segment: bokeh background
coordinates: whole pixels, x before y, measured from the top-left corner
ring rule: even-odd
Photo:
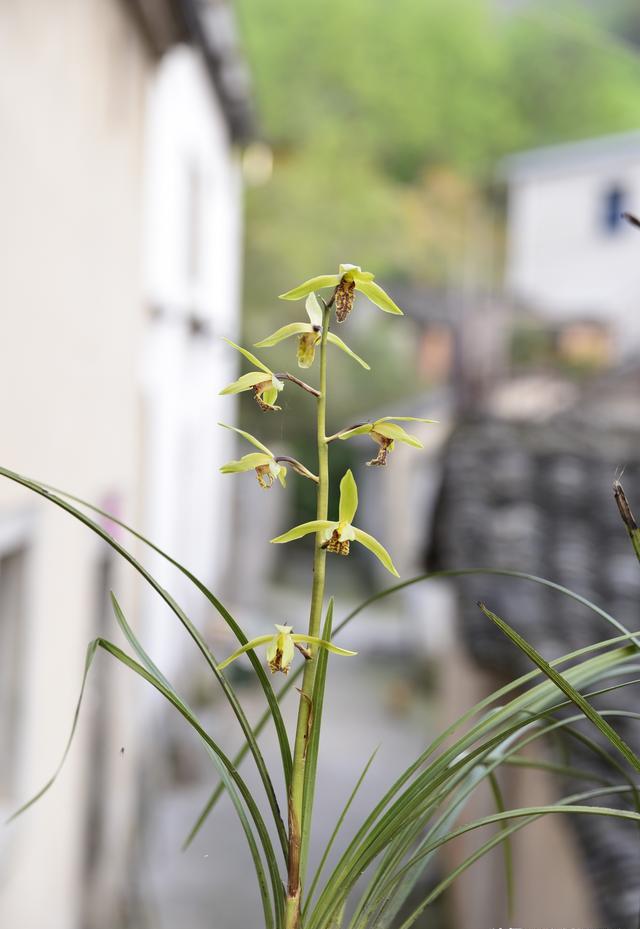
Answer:
[[[640,499],[640,233],[621,217],[640,208],[640,13],[634,0],[307,0],[58,0],[18,0],[0,5],[0,277],[2,299],[0,465],[70,491],[136,528],[204,580],[252,635],[280,621],[305,628],[312,543],[269,547],[268,538],[314,514],[313,486],[290,472],[287,488],[260,489],[252,474],[225,476],[217,468],[250,449],[218,421],[248,429],[276,451],[315,466],[313,401],[289,383],[281,396],[282,413],[263,414],[250,396],[220,397],[218,391],[247,367],[221,337],[251,345],[282,324],[303,319],[303,304],[279,302],[276,295],[345,261],[372,271],[406,313],[403,319],[385,315],[361,297],[339,334],[372,365],[369,373],[338,352],[330,357],[329,430],[392,413],[438,420],[415,426],[425,450],[397,447],[384,470],[364,466],[377,450],[366,437],[332,445],[332,508],[340,476],[351,466],[360,488],[360,524],[387,545],[404,581],[428,571],[483,568],[522,570],[570,587],[637,628],[640,576],[613,502],[610,483],[622,472],[630,499]],[[73,745],[57,782],[35,806],[0,831],[0,925],[26,929],[242,929],[259,925],[259,900],[232,807],[223,797],[186,851],[181,846],[217,780],[204,750],[160,698],[105,654],[91,668]],[[361,655],[331,664],[312,860],[318,860],[335,819],[373,749],[379,752],[345,824],[343,839],[440,727],[520,669],[517,657],[473,605],[481,597],[551,658],[607,635],[607,626],[583,606],[529,582],[466,574],[417,583],[365,610],[340,637]],[[204,662],[172,614],[108,545],[62,511],[4,477],[0,486],[0,813],[7,816],[45,783],[59,764],[71,726],[89,640],[101,634],[124,646],[111,609],[111,590],[154,659],[232,755],[241,736]],[[514,843],[516,906],[510,925],[638,926],[640,865],[634,828],[582,821],[540,822]],[[507,925],[506,894],[499,850],[469,871],[416,925],[445,929]],[[225,625],[198,592],[168,563],[103,514],[97,523],[134,554],[179,601],[220,657],[234,648]],[[364,551],[330,559],[329,583],[340,617],[393,579]],[[560,783],[524,768],[505,775],[504,792],[513,805],[559,797]],[[476,846],[464,839],[424,871],[414,903]],[[264,708],[246,663],[238,662],[232,673],[252,721]],[[274,370],[296,370],[293,341],[259,353]],[[275,765],[274,734],[267,728],[260,743]],[[471,814],[491,812],[491,797],[479,795]],[[576,749],[576,768],[593,764]],[[293,725],[295,699],[283,706]]]

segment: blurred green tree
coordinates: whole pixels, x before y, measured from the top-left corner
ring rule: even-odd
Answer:
[[[277,306],[274,296],[313,274],[333,272],[340,261],[377,268],[383,285],[392,279],[442,286],[456,281],[472,247],[468,230],[471,219],[493,235],[500,229],[500,202],[494,195],[496,161],[508,151],[634,128],[640,123],[640,60],[602,28],[615,7],[619,27],[636,18],[636,2],[601,5],[480,0],[280,0],[276,5],[260,0],[236,0],[251,63],[264,133],[275,151],[274,175],[268,184],[248,191],[246,290],[246,338],[253,342],[275,327]],[[400,394],[416,386],[403,345],[395,350],[380,336],[387,351],[377,352],[375,335],[365,332],[355,347]],[[359,372],[341,359],[335,365],[345,379],[344,412],[378,402],[371,392],[366,399],[357,391]],[[496,271],[495,262],[484,270],[488,282]]]

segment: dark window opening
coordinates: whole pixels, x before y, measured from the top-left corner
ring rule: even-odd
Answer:
[[[604,198],[603,211],[603,225],[606,232],[610,234],[618,232],[624,225],[624,220],[622,215],[628,208],[628,199],[625,190],[618,185],[614,185],[606,191]]]

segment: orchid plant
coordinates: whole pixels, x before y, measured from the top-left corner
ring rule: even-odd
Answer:
[[[328,876],[324,870],[353,800],[374,758],[368,760],[338,819],[312,879],[307,875],[328,660],[331,654],[357,661],[356,652],[334,644],[334,638],[372,603],[434,575],[412,577],[372,595],[334,626],[334,599],[325,597],[327,555],[349,556],[352,541],[363,545],[396,579],[399,574],[384,544],[353,524],[358,506],[357,484],[351,469],[342,476],[337,519],[329,519],[329,455],[332,442],[366,434],[378,447],[378,456],[367,464],[385,467],[397,441],[419,450],[423,443],[399,423],[432,421],[409,416],[384,416],[327,434],[329,345],[340,349],[365,368],[370,367],[331,331],[332,318],[345,322],[358,292],[387,314],[403,313],[368,271],[343,263],[337,273],[315,277],[282,295],[283,300],[304,300],[309,321],[288,323],[256,344],[264,349],[297,335],[297,363],[308,370],[318,359],[319,385],[316,389],[288,372],[274,372],[247,349],[226,340],[253,368],[220,391],[223,395],[251,391],[262,412],[279,413],[278,397],[288,381],[306,392],[316,405],[317,465],[307,466],[292,457],[275,455],[263,441],[236,427],[220,423],[257,449],[221,466],[223,474],[254,472],[261,487],[268,490],[276,481],[286,488],[287,467],[316,486],[316,519],[294,527],[270,540],[279,545],[314,535],[312,582],[307,629],[296,630],[282,622],[252,639],[203,581],[148,539],[94,505],[0,467],[0,474],[45,498],[79,520],[133,566],[171,610],[195,644],[232,709],[245,739],[242,749],[232,758],[148,655],[112,593],[114,616],[130,647],[130,652],[100,636],[89,645],[79,702],[63,762],[74,733],[87,674],[98,648],[120,661],[161,693],[200,737],[221,779],[186,839],[189,844],[226,790],[236,811],[250,851],[265,929],[409,929],[441,894],[484,853],[502,844],[509,891],[511,887],[511,835],[539,817],[552,814],[609,815],[640,822],[640,798],[626,768],[637,777],[640,760],[614,729],[616,710],[599,713],[591,698],[636,682],[640,638],[599,607],[550,581],[513,571],[494,572],[548,588],[580,602],[613,627],[616,636],[548,662],[502,619],[481,603],[478,607],[531,662],[534,669],[479,702],[425,748],[359,824]],[[619,757],[611,771],[623,773],[622,784],[593,785],[549,804],[507,810],[496,771],[503,764],[537,764],[524,753],[528,745],[550,734],[572,733],[575,722],[587,718]],[[209,643],[177,602],[115,534],[108,532],[100,516],[128,531],[179,570],[211,604],[239,644],[223,661],[214,657]],[[424,885],[424,876],[441,847],[464,833],[496,826],[455,869]],[[251,724],[226,669],[240,659],[248,661],[267,705],[258,723]],[[476,819],[465,819],[466,806],[478,787],[488,782],[496,801],[496,813]],[[257,738],[271,720],[279,750],[279,770],[268,768]],[[640,533],[619,482],[615,496],[634,549],[640,561]],[[281,710],[282,701],[301,677],[295,731],[289,734]],[[239,770],[246,755],[253,757],[265,798],[256,797]],[[608,794],[630,798],[630,807],[600,806],[597,801]],[[556,773],[572,773],[562,755],[551,768]],[[272,683],[278,673],[289,676],[278,693]],[[53,784],[57,773],[39,794],[17,812],[24,811]],[[266,664],[256,650],[266,645]],[[472,572],[440,572],[439,577]]]

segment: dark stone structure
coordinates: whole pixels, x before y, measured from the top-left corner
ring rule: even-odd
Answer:
[[[631,630],[640,630],[640,570],[613,498],[612,481],[624,469],[623,482],[632,506],[640,511],[640,431],[623,427],[603,428],[583,407],[581,415],[567,414],[543,424],[481,419],[461,424],[449,442],[427,564],[429,570],[457,568],[514,569],[543,577],[569,588],[601,606]],[[475,606],[480,599],[508,622],[549,659],[616,634],[616,630],[590,609],[558,592],[528,581],[478,575],[456,579],[460,640],[478,665],[495,673],[498,682],[531,669],[530,663]],[[577,815],[571,818],[605,926],[620,929],[638,929],[640,902],[640,831],[632,822]],[[572,765],[620,784],[620,773],[607,768],[606,762],[575,739],[567,739]],[[640,712],[640,684],[594,700],[599,708],[615,707]],[[630,718],[612,718],[613,725],[636,753],[640,753],[640,721]],[[558,784],[559,797],[600,785],[577,780]],[[616,752],[587,721],[580,729],[614,756]],[[632,803],[628,796],[603,797],[601,803],[623,806]],[[636,783],[640,778],[622,759],[616,757]]]

